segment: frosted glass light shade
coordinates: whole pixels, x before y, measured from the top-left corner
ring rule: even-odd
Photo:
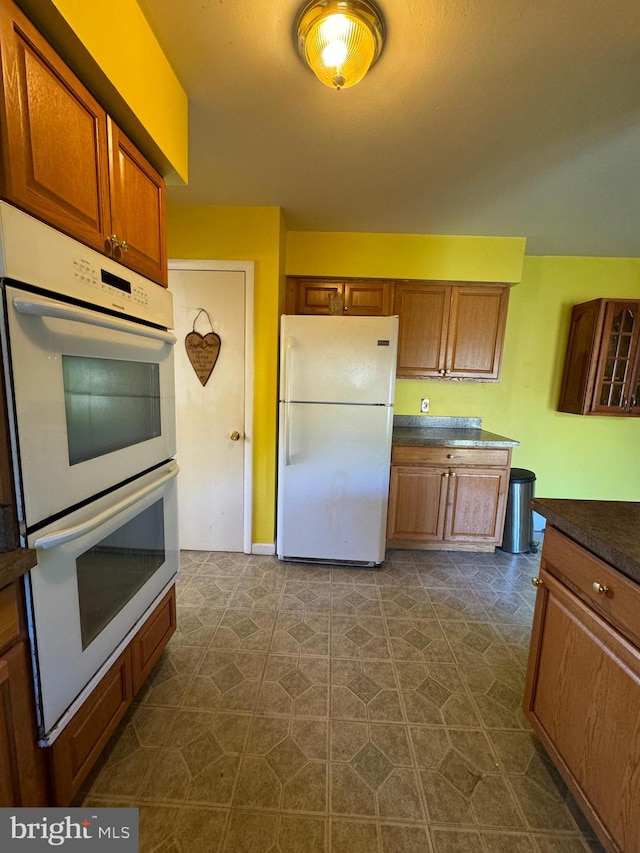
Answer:
[[[330,87],[338,89],[354,86],[362,79],[378,57],[382,48],[384,33],[383,21],[379,12],[368,0],[314,0],[302,10],[297,24],[298,46],[301,56],[321,82]]]

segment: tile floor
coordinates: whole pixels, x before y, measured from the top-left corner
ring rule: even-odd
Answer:
[[[93,806],[140,806],[141,853],[484,853],[582,853],[602,850],[535,738],[520,708],[535,590],[529,580],[538,567],[538,555],[396,551],[377,570],[281,563],[274,558],[227,553],[184,552],[179,584],[177,632],[77,800]]]

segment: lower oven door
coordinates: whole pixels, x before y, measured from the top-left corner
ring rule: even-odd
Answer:
[[[42,743],[51,743],[123,649],[162,595],[175,579],[179,564],[177,520],[177,463],[171,462],[50,525],[31,537],[29,544],[36,549],[38,562],[27,578],[27,594]]]

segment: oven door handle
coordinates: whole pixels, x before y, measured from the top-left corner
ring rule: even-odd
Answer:
[[[164,474],[152,483],[135,492],[112,506],[83,523],[42,536],[35,540],[33,547],[39,550],[47,550],[76,539],[85,534],[94,530],[120,513],[130,508],[175,477],[179,471],[178,463],[173,463]]]
[[[149,338],[173,345],[177,339],[172,333],[92,311],[51,300],[39,299],[35,297],[28,299],[21,297],[14,297],[13,305],[17,312],[28,315],[74,321],[95,326],[124,332],[138,336]]]

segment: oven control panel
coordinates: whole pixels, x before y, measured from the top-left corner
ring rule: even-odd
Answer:
[[[81,257],[73,261],[74,278],[81,287],[89,287],[107,294],[117,302],[133,303],[144,306],[149,305],[150,299],[146,288],[139,283],[113,274],[101,267],[97,267],[89,258]]]
[[[5,202],[0,201],[0,277],[6,277],[41,288],[55,295],[70,297],[100,308],[111,310],[130,318],[143,320],[167,328],[173,328],[173,295],[165,288],[116,262],[85,246]]]

